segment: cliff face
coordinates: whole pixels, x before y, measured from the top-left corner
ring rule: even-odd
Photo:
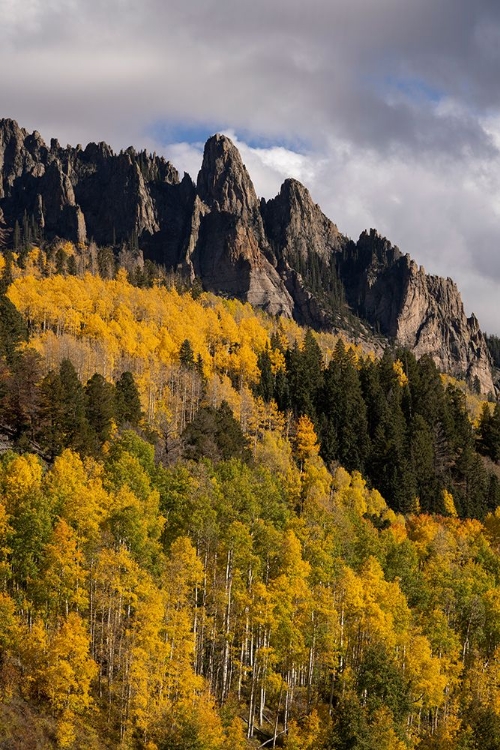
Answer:
[[[206,143],[202,166],[198,176],[197,191],[199,201],[197,207],[199,218],[195,223],[196,236],[190,238],[189,262],[192,275],[199,277],[208,290],[244,299],[264,309],[270,313],[292,316],[293,302],[282,280],[268,259],[270,251],[260,211],[260,205],[250,178],[237,150],[229,139],[220,135],[215,135]]]
[[[345,254],[340,263],[340,272],[343,278],[348,302],[353,310],[396,344],[410,349],[418,357],[428,353],[440,369],[473,382],[477,378],[483,393],[494,392],[491,369],[491,360],[484,337],[474,315],[467,319],[459,291],[452,280],[426,274],[425,270],[372,229],[362,234],[354,250]]]
[[[181,181],[175,168],[163,158],[135,152],[132,148],[115,155],[105,143],[91,143],[85,148],[62,148],[55,139],[48,148],[37,132],[30,135],[11,120],[0,120],[0,204],[7,224],[13,227],[16,221],[21,225],[26,214],[37,226],[48,240],[57,235],[79,243],[93,239],[100,245],[117,245],[139,236],[151,256],[167,265],[175,265],[180,259],[194,202],[195,188],[189,177]]]
[[[30,221],[47,240],[60,236],[82,244],[92,239],[101,245],[138,244],[146,257],[201,281],[206,290],[246,300],[274,314],[286,315],[313,327],[342,329],[356,315],[394,343],[411,348],[418,357],[427,352],[442,370],[480,382],[482,392],[492,391],[491,364],[485,341],[475,317],[466,318],[458,289],[451,280],[430,276],[373,230],[363,233],[356,244],[344,236],[312,200],[306,188],[295,180],[286,180],[275,199],[260,202],[237,149],[227,137],[218,134],[208,140],[196,185],[187,174],[181,181],[175,168],[163,158],[129,149],[117,155],[104,143],[62,148],[55,139],[48,148],[37,132],[30,134],[11,120],[0,120],[0,240],[5,243],[16,222]]]

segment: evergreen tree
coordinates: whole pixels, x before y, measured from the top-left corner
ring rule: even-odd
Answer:
[[[480,452],[489,457],[496,462],[500,459],[500,406],[497,401],[492,414],[488,404],[484,404],[482,410],[477,431],[478,435],[478,448]]]
[[[413,508],[416,494],[415,479],[411,464],[407,425],[402,407],[404,387],[400,381],[400,377],[394,366],[395,362],[394,355],[387,349],[378,365],[380,387],[384,395],[383,409],[372,440],[372,448],[368,462],[368,473],[374,485],[382,494],[393,508],[401,512],[407,512]]]
[[[195,364],[194,353],[190,341],[186,338],[182,343],[180,347],[179,354],[179,361],[182,367],[188,370],[192,370],[195,369]]]
[[[51,460],[60,453],[65,444],[64,427],[64,418],[63,389],[59,373],[50,371],[42,381],[40,388],[40,405],[39,409],[40,419],[38,426],[38,439],[43,449]]]
[[[85,386],[86,404],[86,416],[91,430],[94,434],[97,442],[96,448],[106,441],[110,439],[111,435],[113,422],[116,416],[115,387],[104,379],[102,375],[95,373],[89,380]]]
[[[204,457],[217,461],[221,459],[226,460],[233,457],[249,460],[250,456],[245,437],[227,402],[223,401],[218,408],[206,406],[200,408],[192,421],[186,427],[182,436],[185,447],[184,453],[187,458],[198,460]]]
[[[500,368],[500,337],[495,335],[491,335],[485,334],[485,338],[487,346],[492,358],[494,366],[497,368]]]
[[[411,421],[409,429],[409,438],[411,465],[415,479],[415,492],[419,500],[420,506],[423,511],[442,511],[435,506],[440,494],[441,486],[436,479],[434,468],[435,462],[434,455],[433,434],[428,424],[420,414],[416,414]]]
[[[339,338],[332,359],[324,374],[324,384],[320,392],[318,408],[322,415],[321,422],[322,454],[327,462],[337,460],[350,471],[355,470],[363,471],[369,449],[368,425],[366,413],[366,407],[362,394],[359,376],[352,350],[346,348],[343,341]]]
[[[21,231],[18,219],[16,220],[14,225],[13,240],[13,246],[14,252],[19,252],[21,245]]]
[[[7,249],[3,253],[5,263],[0,280],[0,292],[3,296],[13,280],[12,270],[13,256],[12,252]]]
[[[376,429],[382,420],[387,407],[386,398],[380,382],[379,364],[370,358],[366,358],[361,364],[359,371],[359,376],[361,391],[367,410],[367,423],[368,433],[371,440],[374,438]]]
[[[266,349],[258,355],[258,359],[257,363],[260,371],[260,378],[255,390],[256,394],[262,397],[267,402],[271,401],[274,397],[274,377],[272,371],[272,365],[269,347],[266,345]]]
[[[59,373],[62,391],[63,416],[62,421],[62,427],[64,438],[64,446],[84,453],[88,452],[90,445],[90,427],[86,416],[87,404],[86,395],[77,373],[71,361],[65,357],[60,364]]]
[[[30,441],[34,441],[38,425],[40,398],[38,385],[41,380],[41,357],[37,352],[31,349],[27,349],[13,359],[6,386],[7,390],[4,400],[4,420],[13,433],[15,439],[22,447],[27,448]]]
[[[305,336],[302,350],[296,343],[292,349],[287,350],[285,358],[286,362],[286,371],[291,404],[296,416],[300,416],[306,414],[314,420],[316,416],[315,404],[318,392],[322,385],[323,373],[323,363],[321,351],[312,332],[308,329]]]
[[[250,456],[245,436],[238,421],[236,420],[230,407],[226,401],[223,401],[216,411],[216,439],[223,461],[233,457],[249,460]]]
[[[120,377],[116,384],[116,417],[119,425],[126,423],[137,426],[142,416],[140,397],[132,372],[126,371]]]
[[[8,363],[12,363],[16,354],[17,348],[20,343],[27,340],[28,336],[25,322],[22,316],[6,295],[0,292],[0,356],[4,356]]]

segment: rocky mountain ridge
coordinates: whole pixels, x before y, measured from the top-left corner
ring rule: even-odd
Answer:
[[[137,247],[148,258],[200,281],[206,290],[248,301],[272,314],[292,316],[299,322],[320,329],[345,329],[349,320],[378,332],[392,342],[412,349],[416,355],[430,354],[441,369],[478,385],[483,393],[494,392],[490,356],[476,317],[467,318],[455,282],[430,275],[374,230],[362,234],[356,243],[344,236],[313,201],[307,189],[294,179],[285,180],[278,195],[272,200],[259,200],[239,152],[227,137],[218,134],[208,139],[196,185],[186,173],[182,179],[174,166],[158,155],[129,149],[116,154],[104,143],[62,148],[55,139],[47,146],[38,132],[30,134],[11,119],[0,120],[0,241],[8,242],[6,231],[29,222],[47,241],[59,236],[82,244],[92,240],[101,245]]]

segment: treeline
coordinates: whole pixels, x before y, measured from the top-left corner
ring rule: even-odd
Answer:
[[[130,370],[139,389],[148,426],[160,434],[172,459],[182,453],[175,442],[203,404],[216,408],[226,399],[245,433],[249,432],[264,401],[264,410],[289,424],[291,431],[298,416],[308,415],[313,422],[320,441],[322,457],[330,467],[338,464],[361,472],[397,512],[450,512],[443,504],[443,497],[454,496],[454,510],[459,516],[482,518],[500,503],[500,492],[496,470],[487,469],[481,453],[496,461],[500,452],[500,424],[490,404],[485,404],[479,426],[473,425],[467,409],[465,392],[454,382],[445,383],[429,355],[418,360],[408,351],[387,351],[380,360],[366,356],[337,337],[304,333],[291,321],[270,321],[240,303],[158,287],[147,289],[132,286],[123,270],[110,282],[89,274],[83,278],[54,276],[40,280],[31,275],[17,277],[7,292],[28,323],[32,343],[47,361],[59,363],[65,358],[81,362],[87,381],[96,370],[108,380]]]
[[[291,321],[274,321],[237,302],[173,290],[132,286],[123,271],[110,281],[96,276],[33,275],[29,266],[40,258],[30,251],[22,268],[6,263],[0,305],[0,420],[11,447],[0,459],[0,749],[37,747],[140,750],[231,750],[283,746],[291,750],[496,750],[500,745],[500,516],[496,476],[483,468],[500,457],[500,410],[485,403],[477,427],[470,421],[463,392],[454,382],[446,385],[430,359],[395,350],[376,360],[332,337],[304,333]]]

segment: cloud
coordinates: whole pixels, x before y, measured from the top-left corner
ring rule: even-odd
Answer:
[[[13,117],[27,128],[72,144],[104,139],[117,149],[133,145],[164,152],[181,171],[187,170],[195,180],[202,153],[202,133],[222,131],[234,137],[260,194],[271,198],[287,175],[300,179],[341,230],[355,238],[364,227],[375,226],[431,272],[453,277],[460,285],[468,310],[476,310],[484,327],[500,333],[495,311],[500,281],[500,257],[496,249],[500,232],[500,6],[496,0],[420,0],[415,4],[392,0],[311,0],[307,3],[296,0],[144,0],[140,3],[130,0],[0,0],[1,116]]]

